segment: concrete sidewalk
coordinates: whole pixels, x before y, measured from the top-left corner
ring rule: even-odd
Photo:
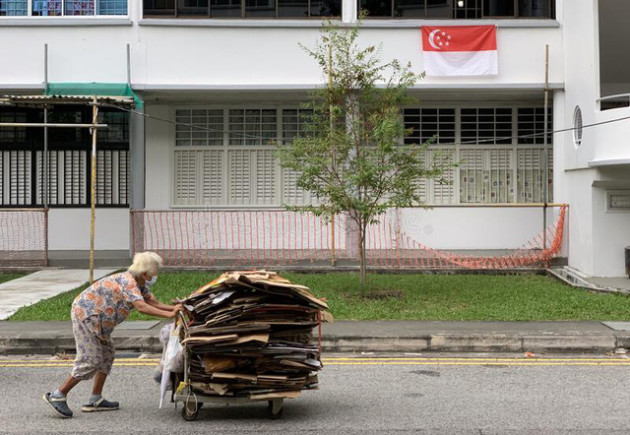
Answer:
[[[457,322],[432,321],[340,321],[323,325],[322,344],[324,352],[523,352],[546,353],[609,353],[621,348],[630,348],[630,323],[612,322]],[[52,354],[60,352],[74,352],[74,343],[70,322],[16,322],[0,321],[0,354]],[[164,322],[154,321],[124,322],[113,332],[116,345],[118,351],[162,352],[157,334]]]
[[[76,288],[86,283],[89,278],[89,271],[84,269],[56,269],[50,268],[35,272],[19,278],[5,282],[0,285],[0,321],[8,318],[22,307],[31,305],[41,300],[49,298]],[[93,278],[98,279],[109,274],[113,273],[116,269],[95,269]]]

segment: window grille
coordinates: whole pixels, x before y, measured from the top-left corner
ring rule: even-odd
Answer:
[[[455,109],[446,109],[426,108],[420,109],[410,108],[404,110],[403,114],[404,118],[405,128],[412,131],[405,139],[405,144],[409,145],[418,144],[423,144],[430,140],[434,140],[434,144],[455,144]]]
[[[2,165],[0,168],[0,178],[4,178],[2,200],[2,205],[13,206],[26,206],[30,205],[32,200],[31,153],[27,151],[15,150],[4,150],[0,152],[2,155]]]
[[[513,135],[512,126],[512,108],[466,108],[461,110],[461,136],[462,144],[479,143],[484,145],[491,144],[511,144]]]
[[[181,146],[204,146],[223,145],[224,127],[224,119],[223,110],[212,110],[197,109],[193,110],[176,110],[176,145]]]
[[[31,8],[31,15],[40,17],[59,16],[119,16],[128,14],[128,5],[127,0],[0,0],[0,16],[29,16],[29,1]]]
[[[518,133],[518,144],[545,144],[544,129],[544,108],[518,108],[517,111]],[[551,144],[553,140],[553,134],[552,109],[548,109],[548,128],[547,143]]]
[[[0,16],[26,16],[28,13],[28,0],[0,0]]]
[[[502,19],[529,18],[551,19],[555,18],[555,0],[385,0],[358,0],[358,9],[365,12],[368,18],[428,19],[471,19],[498,18]]]
[[[248,145],[252,146],[259,145],[274,145],[277,137],[277,113],[276,109],[231,109],[229,112],[229,145]]]
[[[173,0],[143,0],[143,13],[145,17],[167,17],[188,18],[192,17],[221,18],[292,18],[341,17],[341,0],[246,0],[242,2],[238,0],[185,0],[177,2]]]
[[[282,188],[282,200],[283,204],[300,205],[310,204],[315,201],[311,194],[298,186],[297,182],[300,175],[300,172],[285,168],[283,168],[281,174],[282,178],[281,182]],[[289,145],[294,138],[304,133],[304,127],[313,113],[312,110],[298,109],[282,109],[282,140],[284,145]]]
[[[65,0],[65,15],[73,16],[94,15],[94,0]]]
[[[0,143],[2,147],[0,165],[0,207],[22,206],[26,207],[48,205],[52,207],[87,207],[90,203],[90,197],[91,137],[87,129],[49,129],[48,169],[44,171],[43,129],[23,128],[2,128],[0,132]],[[130,166],[129,157],[129,131],[128,114],[103,110],[99,121],[110,123],[112,128],[99,131],[98,139],[96,201],[99,207],[128,207]],[[91,109],[66,107],[52,109],[49,113],[49,122],[91,123]],[[5,122],[43,122],[42,110],[25,109],[21,111],[0,110],[0,121]],[[45,177],[48,173],[48,196],[45,202]]]
[[[127,0],[97,0],[97,15],[109,15],[113,16],[118,15],[128,15],[128,5]]]

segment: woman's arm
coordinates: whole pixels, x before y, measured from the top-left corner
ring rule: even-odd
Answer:
[[[150,305],[161,310],[167,311],[171,311],[175,309],[179,306],[181,306],[181,304],[173,305],[166,304],[159,301],[152,293],[148,293],[144,298],[145,302]]]
[[[144,300],[140,300],[133,302],[133,306],[141,313],[153,316],[164,318],[174,318],[177,314],[181,308],[177,306],[171,308],[167,310],[164,310],[156,307],[149,304]]]

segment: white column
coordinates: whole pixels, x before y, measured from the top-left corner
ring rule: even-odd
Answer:
[[[351,24],[356,22],[357,18],[358,0],[342,0],[342,22]]]

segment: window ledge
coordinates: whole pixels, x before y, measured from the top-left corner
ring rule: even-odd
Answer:
[[[178,27],[215,27],[238,28],[321,28],[326,20],[307,19],[295,20],[271,19],[220,19],[168,18],[146,18],[139,21],[139,26]],[[399,19],[395,20],[387,19],[379,20],[375,19],[371,20],[366,19],[362,24],[361,28],[416,28],[426,25],[436,26],[493,25],[502,28],[559,28],[561,23],[552,19],[526,19],[462,20],[407,20]],[[337,20],[333,23],[346,27],[354,26],[354,23],[342,23]]]
[[[468,26],[495,25],[500,28],[560,28],[560,23],[553,19],[451,19],[423,20],[407,20],[399,19],[395,20],[387,19],[382,20],[372,19],[373,20],[365,19],[361,27],[364,28],[415,28],[423,26]]]
[[[9,17],[2,17],[0,20],[0,27],[38,27],[81,26],[130,26],[133,24],[131,19],[127,17],[123,18],[99,17]]]
[[[266,20],[244,19],[196,19],[156,18],[148,18],[139,20],[139,26],[184,27],[215,27],[238,28],[250,28],[254,27],[271,28],[320,28],[324,25],[325,21],[321,20],[306,19],[300,20],[292,20],[272,19]],[[340,21],[332,21],[336,24],[341,25]]]

